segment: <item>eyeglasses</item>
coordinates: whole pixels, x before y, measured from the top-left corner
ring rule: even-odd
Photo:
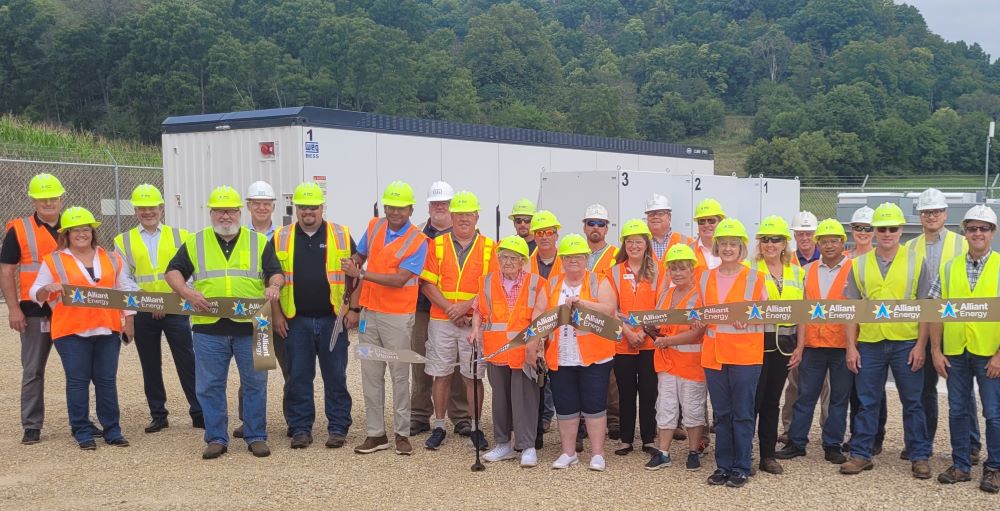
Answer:
[[[548,237],[555,236],[558,232],[554,229],[543,229],[534,231],[534,237]]]
[[[963,229],[967,233],[983,233],[990,232],[994,230],[994,226],[968,226]]]
[[[698,225],[715,225],[719,221],[715,218],[701,218],[697,220]]]
[[[498,258],[501,263],[506,263],[508,264],[513,263],[517,263],[522,262],[523,258],[517,255],[500,255]]]
[[[861,232],[870,233],[874,231],[874,227],[870,226],[860,225],[852,225],[852,230],[855,232]]]
[[[763,237],[759,237],[758,239],[761,243],[768,244],[777,244],[785,242],[785,238],[780,236],[765,236]]]
[[[448,208],[450,205],[450,201],[433,201],[431,202],[430,203],[430,207],[435,208],[441,209],[442,208]]]
[[[298,209],[302,211],[309,212],[315,211],[319,209],[320,207],[321,206],[311,205],[309,206],[297,206]]]
[[[843,242],[839,237],[835,238],[824,238],[820,240],[816,243],[821,246],[831,246],[839,244]]]
[[[645,239],[626,239],[624,242],[625,245],[634,246],[645,246],[647,242]]]
[[[650,211],[646,213],[647,217],[655,217],[666,216],[671,214],[671,210],[653,210],[655,211]]]
[[[921,216],[938,216],[943,214],[947,211],[944,209],[932,209],[928,210],[921,210],[920,213]]]
[[[608,222],[600,220],[588,220],[585,222],[588,227],[594,227],[603,228],[607,227],[608,223]]]
[[[240,211],[239,209],[212,209],[211,212],[223,216],[231,216],[231,217],[239,215]]]
[[[519,217],[513,219],[513,223],[516,224],[530,224],[532,219],[530,218],[532,217]]]
[[[887,232],[891,233],[895,233],[899,231],[900,228],[897,226],[893,226],[891,227],[877,227],[877,232],[881,233],[885,233]]]

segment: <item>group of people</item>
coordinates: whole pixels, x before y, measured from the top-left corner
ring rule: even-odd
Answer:
[[[605,438],[619,441],[613,453],[624,457],[635,451],[636,431],[650,471],[671,466],[671,441],[687,441],[686,469],[697,470],[715,432],[715,468],[707,483],[741,488],[756,469],[781,475],[781,461],[805,456],[815,409],[820,404],[824,458],[849,475],[872,469],[885,437],[887,375],[890,368],[903,409],[904,452],[915,478],[932,478],[929,460],[938,420],[936,379],[947,377],[952,464],[936,478],[946,484],[968,481],[982,449],[974,381],[986,424],[981,490],[1000,491],[1000,337],[995,323],[747,324],[626,325],[618,342],[566,324],[545,336],[528,334],[523,345],[508,344],[542,314],[560,305],[579,305],[609,316],[654,309],[684,309],[747,301],[839,299],[870,300],[995,297],[1000,289],[1000,256],[990,249],[998,219],[991,208],[977,204],[964,214],[962,236],[945,228],[948,204],[940,190],[925,190],[917,202],[923,234],[902,246],[903,210],[891,203],[857,209],[849,223],[852,247],[842,223],[801,211],[788,223],[778,215],[763,218],[754,237],[713,198],[696,206],[697,237],[672,231],[669,199],[656,193],[646,202],[645,217],[622,222],[617,247],[606,239],[611,219],[605,206],[586,207],[578,234],[565,234],[557,216],[522,198],[508,216],[517,234],[495,241],[478,230],[480,200],[439,180],[427,192],[428,221],[414,226],[415,194],[407,182],[390,182],[381,199],[384,215],[372,219],[356,244],[348,227],[324,219],[325,191],[312,181],[294,190],[295,223],[275,228],[272,222],[276,196],[267,182],[252,183],[245,203],[252,221],[242,225],[243,198],[230,186],[217,187],[208,198],[211,226],[194,233],[163,225],[163,195],[152,185],[137,186],[131,198],[140,226],[116,236],[111,252],[99,245],[99,222],[83,207],[62,208],[63,187],[53,175],[39,174],[28,184],[35,214],[10,221],[0,257],[3,293],[22,342],[22,444],[38,443],[43,421],[43,377],[50,346],[54,344],[65,369],[68,414],[74,438],[82,449],[96,449],[96,437],[113,446],[128,446],[119,424],[116,378],[121,341],[136,342],[151,419],[147,434],[169,427],[162,373],[161,335],[167,338],[194,427],[204,428],[205,460],[226,454],[230,440],[226,387],[231,358],[239,367],[239,424],[233,431],[255,456],[267,456],[266,401],[267,371],[254,371],[251,318],[173,315],[66,306],[59,299],[63,284],[177,294],[200,313],[217,297],[263,298],[272,302],[276,354],[284,380],[282,406],[291,448],[309,447],[316,416],[313,392],[317,361],[323,381],[328,448],[344,447],[351,422],[351,398],[346,385],[348,329],[358,329],[361,344],[422,354],[426,364],[360,359],[366,420],[365,440],[353,450],[362,455],[392,448],[399,455],[412,455],[411,437],[427,432],[424,448],[435,451],[447,440],[446,419],[493,463],[518,458],[522,467],[536,467],[546,431],[556,421],[562,451],[550,466],[563,470],[576,465],[589,437],[589,469],[606,470]],[[484,388],[474,380],[486,377],[491,384],[493,448],[480,426]],[[384,418],[387,368],[392,389],[392,442]],[[98,426],[90,420],[90,383],[94,383]],[[760,464],[751,462],[755,432]]]

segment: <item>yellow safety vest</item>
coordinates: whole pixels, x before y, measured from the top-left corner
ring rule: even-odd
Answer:
[[[943,244],[941,254],[941,258],[938,270],[942,269],[947,262],[964,254],[968,249],[968,243],[965,238],[945,228],[941,234],[943,237]],[[906,248],[913,250],[920,256],[922,260],[926,258],[926,242],[925,235],[923,234],[909,241],[905,244]]]
[[[325,221],[327,234],[326,249],[326,273],[330,288],[330,300],[335,314],[340,314],[345,291],[346,278],[341,265],[341,259],[350,257],[350,236],[348,227]],[[296,230],[295,224],[281,227],[275,232],[273,237],[276,253],[284,274],[285,284],[281,290],[280,303],[283,314],[288,318],[293,318],[297,314],[294,299],[294,254]]]
[[[885,277],[881,274],[876,257],[876,251],[872,250],[861,256],[854,265],[854,280],[863,298],[869,300],[872,307],[877,307],[880,300],[915,299],[917,284],[924,259],[914,250],[900,246]],[[902,322],[900,323],[860,323],[859,342],[878,342],[884,340],[916,340],[918,333],[918,322]]]
[[[765,285],[768,295],[768,300],[801,300],[804,295],[804,279],[805,273],[800,265],[790,264],[783,265],[782,288],[780,292],[772,277],[769,269],[765,261],[762,259],[757,262],[757,270],[765,276]],[[796,324],[790,323],[777,325],[780,327],[786,327],[793,326]],[[750,266],[749,260],[743,264]]]
[[[216,297],[230,297],[258,299],[263,298],[264,286],[261,264],[262,255],[267,242],[266,236],[241,226],[236,245],[227,260],[212,228],[207,228],[197,233],[186,242],[185,246],[194,268],[193,274],[194,288],[210,300]],[[209,324],[217,322],[220,318],[215,317],[192,315],[192,324]],[[252,319],[247,313],[246,317],[237,316],[230,319],[239,322],[248,322]]]
[[[172,292],[164,277],[168,265],[170,261],[189,236],[189,232],[183,229],[161,225],[161,230],[157,248],[157,263],[154,268],[148,249],[142,239],[140,231],[141,227],[137,227],[116,236],[114,240],[115,246],[123,255],[132,272],[135,281],[143,291],[167,293]]]
[[[942,290],[942,299],[971,298],[992,298],[997,296],[1000,288],[1000,254],[991,251],[973,290],[970,288],[966,270],[967,257],[954,258],[941,269],[940,275]],[[944,322],[943,351],[945,355],[961,355],[965,349],[975,355],[989,357],[995,355],[1000,348],[1000,322]]]

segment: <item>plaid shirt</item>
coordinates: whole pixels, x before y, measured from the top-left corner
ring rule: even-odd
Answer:
[[[504,295],[509,309],[513,308],[522,288],[528,274],[522,269],[517,276],[513,279],[513,283],[508,292],[508,286],[505,284],[511,281],[500,274],[503,284]],[[479,310],[478,303],[478,294],[472,303],[472,310],[476,311],[482,321],[488,320]]]
[[[966,272],[970,289],[974,289],[988,257],[991,254],[989,253],[978,259],[972,259],[971,255],[967,252],[966,257]],[[933,282],[929,291],[929,298],[934,299],[938,299],[942,298],[942,286],[939,274]]]

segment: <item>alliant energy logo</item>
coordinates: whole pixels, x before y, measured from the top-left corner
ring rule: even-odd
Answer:
[[[919,320],[921,309],[919,305],[903,304],[898,304],[889,306],[882,302],[871,312],[875,314],[875,320],[884,319],[903,319],[915,321]]]
[[[986,319],[989,311],[989,304],[984,302],[957,302],[947,301],[938,309],[941,319],[945,319],[949,318],[956,319]]]
[[[71,294],[71,303],[74,304],[78,303],[83,304],[111,307],[111,300],[109,294],[106,292],[90,290],[82,290],[76,287]]]
[[[578,310],[575,310],[573,316],[574,323],[579,327],[584,328],[590,328],[596,330],[603,330],[605,327],[605,320],[587,312],[582,313]]]
[[[650,325],[655,326],[669,323],[670,311],[657,311],[655,312],[643,313],[638,315],[630,313],[627,323],[631,326]]]
[[[855,305],[837,304],[822,305],[817,303],[810,306],[810,320],[852,320],[856,317],[857,311]]]
[[[792,317],[792,305],[767,304],[762,309],[755,304],[751,308],[757,308],[757,315],[762,317],[757,318],[769,322],[779,322],[786,323],[791,321]]]
[[[142,294],[138,295],[129,293],[122,299],[126,308],[140,308],[144,310],[152,309],[154,310],[161,311],[166,308],[165,296],[153,296]]]
[[[705,307],[700,314],[700,320],[705,321],[719,321],[724,322],[731,321],[728,307]]]

